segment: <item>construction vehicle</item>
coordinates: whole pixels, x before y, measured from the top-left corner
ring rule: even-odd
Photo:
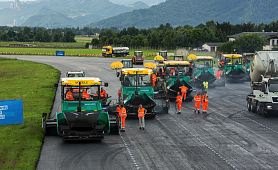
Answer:
[[[266,116],[270,113],[278,113],[278,51],[260,51],[255,54],[251,67],[250,71],[251,85],[252,92],[246,97],[248,111],[256,112],[265,116]]]
[[[83,71],[70,71],[66,73],[66,77],[85,77],[85,72]]]
[[[123,56],[124,57],[128,55],[129,55],[129,48],[127,47],[117,47],[107,46],[103,46],[102,51],[102,56],[105,57],[112,57],[114,56],[119,57]]]
[[[143,51],[135,51],[134,54],[133,58],[132,56],[132,61],[134,65],[143,65],[144,62]]]
[[[123,68],[133,68],[133,63],[131,59],[124,59],[121,61],[123,65]]]
[[[161,98],[156,96],[154,89],[151,85],[151,74],[154,72],[150,69],[144,68],[130,68],[126,69],[122,69],[121,72],[120,78],[121,82],[121,86],[119,99],[119,103],[125,104],[124,105],[127,110],[128,117],[137,116],[137,112],[140,104],[144,105],[143,106],[147,111],[146,117],[149,118],[154,118],[156,114],[161,113],[168,113],[169,108],[169,104],[167,100]]]
[[[250,80],[250,72],[251,64],[255,54],[253,53],[243,53],[243,66],[245,71],[247,75],[246,79],[249,80]]]
[[[177,94],[180,90],[179,88],[183,85],[187,87],[188,87],[187,96],[186,102],[187,101],[192,101],[193,97],[190,95],[193,90],[192,85],[193,84],[192,77],[192,71],[194,71],[190,68],[191,64],[187,61],[164,61],[163,66],[165,76],[159,76],[159,80],[158,84],[162,84],[162,90],[165,90],[167,95],[170,100],[174,100],[176,98]],[[159,72],[158,70],[158,75],[164,75]]]
[[[195,86],[200,87],[202,86],[203,82],[208,82],[209,86],[212,86],[213,84],[216,80],[216,78],[213,67],[214,65],[213,57],[209,56],[197,56],[195,60],[193,60],[194,65],[193,72],[193,79]]]
[[[163,60],[168,60],[168,52],[166,51],[159,51],[159,54],[158,55],[163,57],[165,59]]]
[[[229,82],[241,82],[245,81],[246,73],[243,67],[242,55],[236,54],[223,54],[222,57],[221,61],[224,62],[223,73],[224,71],[225,79]]]
[[[185,59],[186,58],[182,55],[174,55],[174,60],[177,61],[184,61]]]
[[[61,111],[57,112],[54,119],[48,119],[48,114],[43,112],[43,126],[45,129],[46,135],[50,134],[58,135],[62,137],[65,141],[70,140],[101,140],[104,136],[104,134],[114,133],[118,133],[118,123],[116,115],[109,115],[106,108],[103,107],[102,102],[100,95],[100,89],[102,85],[106,87],[109,85],[107,83],[103,83],[99,78],[91,77],[76,77],[72,78],[61,78]],[[72,98],[68,98],[70,92],[72,94]],[[84,92],[87,97],[84,99]]]

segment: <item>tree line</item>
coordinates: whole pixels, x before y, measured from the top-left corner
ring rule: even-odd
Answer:
[[[20,27],[0,27],[0,41],[10,41],[29,42],[35,42],[33,41],[40,42],[75,42],[74,36],[75,38],[75,36],[74,32],[70,29],[52,29],[40,28]]]
[[[278,30],[278,20],[268,24],[256,24],[252,23],[236,24],[232,24],[228,22],[219,23],[214,21],[210,21],[205,24],[201,24],[195,27],[186,25],[186,26],[173,27],[169,24],[161,25],[156,28],[142,29],[138,29],[134,27],[127,28],[120,30],[114,28],[110,29],[106,29],[100,30],[100,35],[99,39],[92,40],[92,45],[100,47],[104,45],[108,45],[127,46],[133,48],[140,48],[145,47],[159,49],[174,49],[180,47],[199,47],[206,42],[227,42],[229,34],[231,35],[243,32],[263,32],[261,31],[269,32]]]

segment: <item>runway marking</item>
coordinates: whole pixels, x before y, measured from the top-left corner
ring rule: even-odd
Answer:
[[[222,160],[227,164],[233,169],[237,170],[236,166],[233,165],[230,161],[225,158],[218,152],[211,147],[203,141],[196,135],[195,135],[188,129],[182,124],[176,120],[174,120],[177,124],[178,125],[188,132],[191,135],[206,147],[210,150]],[[156,119],[162,124],[164,124],[159,118],[157,115]],[[174,118],[172,115],[172,119],[175,119],[177,118]]]
[[[120,132],[120,136],[123,142],[126,149],[127,149],[128,153],[131,158],[133,164],[136,168],[138,170],[140,169],[140,167],[137,162],[135,158],[134,157],[134,156],[127,143],[121,134]]]

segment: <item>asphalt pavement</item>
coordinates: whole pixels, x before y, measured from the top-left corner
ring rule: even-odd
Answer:
[[[248,81],[247,83],[228,84],[224,87],[218,87],[209,89],[209,108],[208,115],[197,114],[193,112],[193,103],[185,103],[181,115],[176,114],[174,104],[171,104],[171,108],[169,114],[164,114],[158,115],[155,119],[146,121],[146,131],[139,131],[137,120],[127,120],[126,132],[119,135],[107,135],[101,143],[91,142],[66,143],[59,137],[54,137],[46,136],[37,169],[42,170],[101,169],[105,170],[116,169],[170,169],[273,169],[278,169],[278,116],[273,115],[267,118],[251,113],[247,111],[245,99],[250,90]],[[32,56],[0,56],[3,57],[15,58],[49,64],[62,71],[61,73],[63,77],[67,71],[84,70],[88,76],[94,76],[99,77],[104,81],[109,83],[108,93],[116,98],[120,83],[114,71],[108,67],[115,59],[90,58],[78,57],[54,57]],[[54,107],[52,113],[52,117],[60,108],[60,97],[58,89]]]

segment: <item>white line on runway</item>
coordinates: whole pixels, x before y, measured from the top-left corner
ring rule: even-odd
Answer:
[[[133,154],[130,149],[128,145],[121,134],[120,132],[120,136],[123,142],[126,149],[127,149],[128,153],[131,158],[133,164],[136,168],[138,170],[140,169],[140,167],[136,161],[136,159],[135,159]]]

